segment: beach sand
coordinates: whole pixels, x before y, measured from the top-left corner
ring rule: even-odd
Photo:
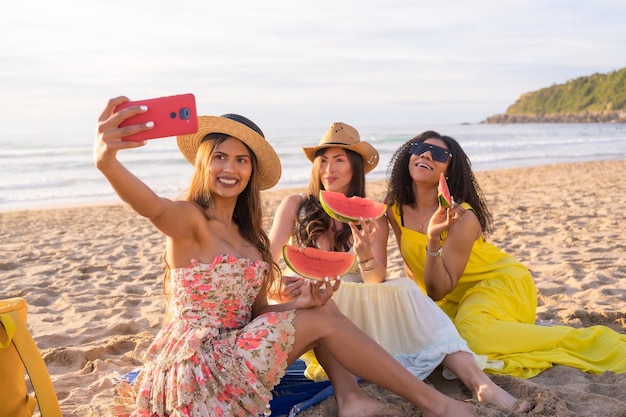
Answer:
[[[92,207],[21,211],[0,213],[0,226],[2,234],[0,265],[1,298],[21,296],[29,303],[28,324],[48,367],[65,417],[110,416],[114,402],[115,375],[128,372],[141,365],[141,356],[161,325],[164,311],[161,258],[165,240],[148,222],[123,205],[101,205]],[[528,265],[535,278],[539,292],[537,320],[546,323],[586,326],[602,324],[626,334],[626,224],[624,220],[626,161],[579,163],[485,172],[478,172],[477,177],[494,213],[495,229],[490,240]],[[626,416],[626,374],[591,375],[566,367],[554,367],[530,380],[492,375],[494,380],[515,395],[536,404],[529,416]],[[459,399],[468,399],[468,391],[457,381],[444,381],[437,369],[427,381],[445,393]],[[372,395],[402,407],[409,415],[420,416],[419,411],[398,397],[372,384],[364,383],[365,389]],[[267,231],[278,202],[289,193],[304,190],[270,190],[263,193]],[[331,398],[299,414],[304,417],[337,415],[335,401]],[[394,240],[389,241],[389,276],[403,276],[402,261]],[[475,405],[475,415],[502,416],[502,410],[484,405]],[[385,182],[375,182],[368,185],[369,197],[382,199]]]

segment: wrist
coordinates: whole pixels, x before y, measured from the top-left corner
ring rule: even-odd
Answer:
[[[378,265],[379,264],[375,263],[370,266],[366,267],[360,267],[360,271],[363,272],[370,272],[376,269]]]
[[[358,261],[359,266],[359,270],[362,272],[368,272],[373,270],[376,268],[378,264],[374,258],[373,256],[363,261]]]
[[[360,257],[362,256],[357,255],[357,262],[360,264],[365,264],[370,262],[375,259],[374,258],[373,255]]]
[[[429,250],[429,249],[427,246],[425,251],[427,256],[436,257],[441,257],[443,248],[442,246],[439,246],[437,250],[433,251]]]

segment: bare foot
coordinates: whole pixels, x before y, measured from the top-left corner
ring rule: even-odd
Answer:
[[[520,401],[496,384],[485,384],[479,386],[478,390],[474,393],[474,400],[481,402],[487,402],[501,407],[505,409],[519,413],[528,413],[532,408],[531,404],[527,401]]]
[[[382,402],[370,397],[364,393],[361,395],[351,397],[341,405],[338,416],[341,417],[378,417],[387,416],[406,417],[406,414],[391,404]]]
[[[458,417],[474,417],[473,408],[471,404],[456,400],[451,400],[440,403],[438,409],[429,411],[424,410],[420,410],[423,417],[447,417],[451,416]]]

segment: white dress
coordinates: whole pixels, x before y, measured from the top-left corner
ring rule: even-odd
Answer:
[[[473,354],[450,319],[419,287],[414,281],[408,278],[393,278],[378,284],[363,283],[360,274],[357,270],[343,276],[339,290],[333,295],[333,299],[342,313],[348,317],[353,323],[390,353],[407,369],[422,380],[429,376],[448,354],[460,351],[468,352],[473,356],[478,366],[483,370],[486,365],[486,356]],[[304,355],[303,359],[308,363],[306,375],[315,380],[323,380],[327,377],[311,353]],[[448,370],[444,370],[443,376],[451,380],[456,377]],[[294,272],[287,268],[284,275],[296,276]]]

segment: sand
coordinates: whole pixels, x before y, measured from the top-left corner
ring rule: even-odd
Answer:
[[[0,266],[1,298],[20,296],[29,302],[29,326],[48,367],[65,417],[110,416],[114,401],[115,375],[128,372],[141,365],[141,356],[161,325],[164,309],[161,280],[164,239],[150,224],[122,205],[0,212]],[[603,324],[626,334],[626,223],[623,216],[626,203],[626,160],[567,164],[476,173],[493,210],[496,228],[490,240],[528,265],[535,277],[539,293],[538,322],[578,326]],[[626,416],[626,374],[591,375],[566,367],[554,367],[529,380],[498,376],[491,377],[512,393],[536,405],[530,416]],[[444,381],[436,371],[427,381],[454,398],[468,399],[468,391],[457,381]],[[372,395],[402,407],[410,415],[420,416],[419,411],[398,397],[372,384],[364,383],[365,389]],[[264,191],[267,230],[278,202],[287,194],[303,189]],[[389,276],[399,276],[404,273],[399,252],[392,238],[389,243]],[[331,398],[299,415],[306,417],[336,415],[335,399]],[[487,416],[503,415],[500,409],[477,404],[475,414]],[[385,182],[369,183],[369,196],[380,199],[384,193]]]

